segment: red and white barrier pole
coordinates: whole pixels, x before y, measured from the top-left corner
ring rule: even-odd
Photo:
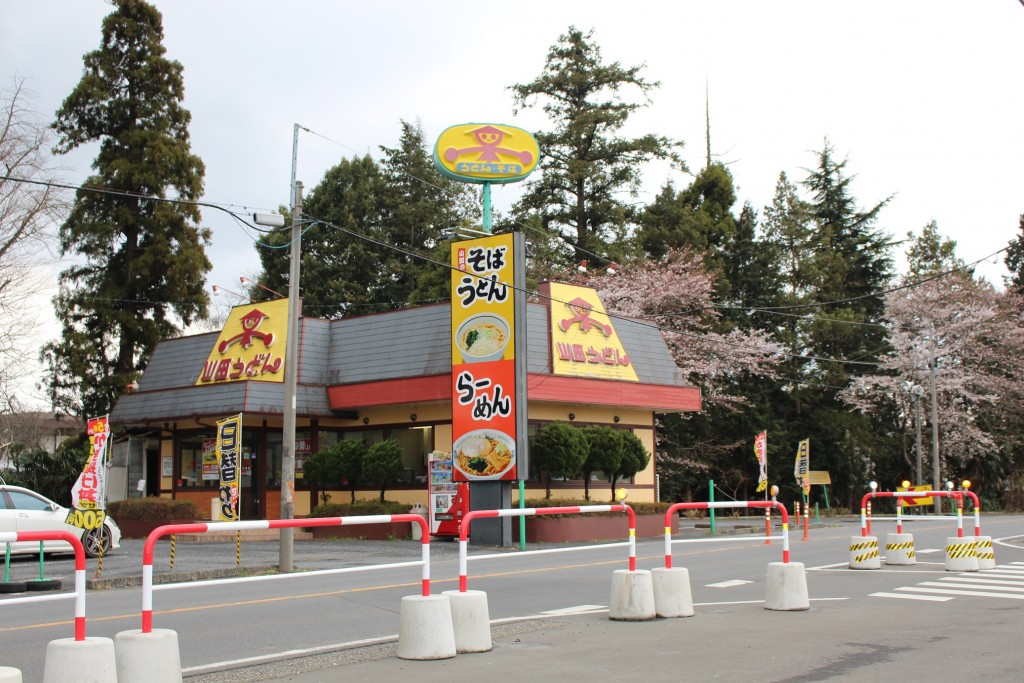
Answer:
[[[396,514],[394,515],[373,515],[342,517],[271,520],[258,520],[235,522],[180,524],[161,526],[150,533],[144,544],[142,574],[143,581],[142,592],[142,633],[152,633],[153,585],[153,559],[156,542],[160,538],[167,535],[191,533],[201,534],[212,530],[221,531],[234,531],[308,527],[409,522],[421,525],[421,547],[422,569],[421,588],[423,597],[430,597],[429,546],[430,532],[425,518],[417,514]]]
[[[803,536],[802,540],[806,541],[809,540],[809,515],[805,514],[803,520]]]
[[[770,508],[766,508],[765,513],[765,544],[771,544],[771,529]]]
[[[75,555],[75,578],[74,641],[84,641],[86,637],[86,624],[85,611],[86,589],[85,585],[86,561],[84,549],[80,538],[67,531],[24,531],[22,532],[0,532],[0,544],[22,541],[32,541],[59,540],[67,542],[71,545]],[[13,598],[5,601],[5,604],[13,604],[21,602],[37,602],[55,597],[59,599],[64,596],[49,596],[44,598],[37,597]]]
[[[774,500],[766,501],[702,502],[677,503],[670,506],[665,514],[666,539],[665,544],[665,565],[667,569],[672,567],[670,528],[671,516],[680,510],[701,509],[699,510],[716,509],[743,508],[774,508],[778,510],[781,516],[783,547],[783,563],[789,564],[790,551],[788,529],[789,531],[789,515],[784,505]]]
[[[897,498],[897,510],[896,514],[897,520],[897,534],[903,534],[902,520],[902,516],[903,498]]]
[[[871,535],[872,510],[872,502],[869,500],[867,503],[867,535]]]
[[[605,512],[626,512],[628,516],[629,571],[636,572],[636,520],[634,511],[629,505],[621,504],[611,505],[575,506],[540,508],[519,508],[471,511],[463,517],[459,529],[459,592],[466,593],[468,581],[468,540],[471,523],[474,519],[489,518],[521,517],[526,516]],[[666,514],[666,525],[669,518]]]

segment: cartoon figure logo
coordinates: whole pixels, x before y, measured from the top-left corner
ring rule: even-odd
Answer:
[[[504,183],[517,182],[528,176],[538,165],[540,158],[540,148],[535,138],[528,132],[520,128],[498,124],[473,123],[453,126],[442,132],[434,146],[433,159],[436,168],[444,175],[462,182],[485,183]]]
[[[580,331],[584,333],[589,332],[592,327],[601,331],[606,337],[610,337],[613,333],[613,329],[611,325],[602,323],[590,317],[592,310],[592,305],[581,297],[577,297],[567,304],[570,309],[575,315],[571,318],[564,319],[559,322],[559,327],[564,331],[568,331],[571,326],[575,323],[579,323],[580,327]]]
[[[275,339],[273,332],[265,333],[257,331],[263,321],[269,319],[267,315],[257,309],[254,309],[239,319],[243,328],[242,332],[221,342],[218,346],[218,351],[223,354],[227,349],[236,343],[243,349],[249,349],[253,344],[253,338],[259,339],[268,348],[272,345]]]
[[[499,154],[511,156],[519,160],[521,164],[528,165],[533,161],[533,154],[528,150],[515,150],[499,147],[507,132],[489,125],[471,131],[479,146],[459,149],[452,147],[447,148],[444,153],[445,161],[454,162],[461,156],[479,152],[478,161],[497,162],[501,161]]]

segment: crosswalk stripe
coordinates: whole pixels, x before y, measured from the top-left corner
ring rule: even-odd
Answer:
[[[951,579],[947,579],[940,582],[923,582],[917,585],[930,586],[937,586],[952,587],[968,589],[972,589],[989,588],[993,590],[997,590],[1015,592],[1020,592],[1024,593],[1024,587],[1016,586],[992,585],[977,585],[969,582],[958,583]]]
[[[994,578],[966,576],[960,576],[958,577],[948,577],[941,580],[946,581],[960,581],[969,583],[988,584],[1008,586],[1019,586],[1024,585],[1024,582],[1013,580],[1003,580]]]
[[[945,602],[954,599],[950,597],[927,595],[911,595],[886,592],[876,592],[869,595],[873,597],[882,597],[903,599],[925,601]]]
[[[896,590],[924,593],[937,593],[947,595],[956,595],[986,597],[1016,599],[1024,599],[1024,595],[1009,593],[999,593],[983,591],[972,591],[935,588],[903,587]]]

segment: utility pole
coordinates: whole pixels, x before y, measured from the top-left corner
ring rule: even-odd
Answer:
[[[288,299],[288,336],[286,349],[283,418],[283,441],[281,471],[281,520],[294,519],[294,500],[297,386],[299,348],[300,344],[299,329],[301,234],[302,192],[303,186],[301,182],[295,182],[292,218]],[[293,570],[294,528],[281,528],[280,533],[279,558],[279,571],[290,574]]]

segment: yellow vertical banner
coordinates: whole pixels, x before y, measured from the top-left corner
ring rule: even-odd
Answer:
[[[239,507],[240,475],[241,471],[240,452],[242,433],[242,413],[217,421],[217,438],[216,449],[219,473],[219,521],[240,521]]]
[[[799,444],[795,462],[794,473],[797,483],[801,485],[804,491],[805,495],[809,493],[810,487],[810,483],[808,479],[809,465],[809,439],[803,439]]]

